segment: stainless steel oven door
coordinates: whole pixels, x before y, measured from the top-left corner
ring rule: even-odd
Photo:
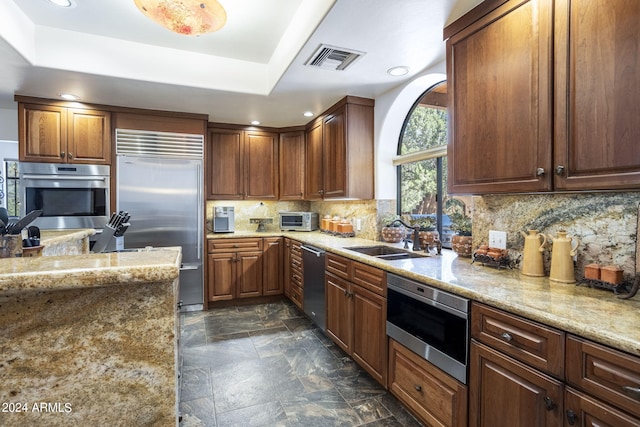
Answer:
[[[101,229],[106,225],[110,214],[110,179],[108,166],[83,165],[35,164],[20,163],[20,188],[21,216],[36,209],[42,210],[44,214],[32,224],[44,229],[66,229],[89,228]]]

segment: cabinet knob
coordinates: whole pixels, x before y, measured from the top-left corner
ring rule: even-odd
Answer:
[[[562,176],[563,174],[564,176],[565,166],[561,165],[557,165],[559,166],[556,166],[555,171],[556,175]]]
[[[569,409],[565,411],[567,412],[566,413],[567,421],[569,425],[575,425],[577,420],[577,417],[574,411],[573,411]]]
[[[640,388],[633,387],[629,386],[623,386],[622,389],[625,394],[630,397],[636,399],[640,399]]]
[[[324,194],[324,190],[320,190],[319,189],[318,194],[323,195]]]
[[[423,391],[422,390],[422,387],[419,385],[414,385],[414,389],[419,392]]]
[[[505,332],[504,332],[500,335],[505,341],[509,342],[512,341],[513,338],[512,337],[509,333]]]
[[[71,159],[73,159],[73,155],[70,151],[68,154],[68,158]]]
[[[545,173],[545,169],[543,168],[537,168],[536,171],[536,176],[543,176]]]
[[[553,410],[557,405],[555,403],[549,396],[545,396],[543,400],[546,408],[548,412],[549,411]]]
[[[60,153],[60,158],[64,159],[62,158],[64,158],[66,153],[63,151]]]

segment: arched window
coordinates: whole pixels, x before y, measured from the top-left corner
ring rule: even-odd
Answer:
[[[397,155],[393,160],[398,172],[397,209],[398,213],[413,220],[425,217],[434,218],[444,247],[450,247],[451,235],[449,218],[444,212],[448,199],[446,191],[447,168],[447,84],[444,80],[431,87],[421,95],[411,108],[404,122],[399,141]],[[456,198],[455,204],[465,206],[464,198]]]

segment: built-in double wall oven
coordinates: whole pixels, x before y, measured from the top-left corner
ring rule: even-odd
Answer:
[[[467,384],[467,377],[469,333],[469,300],[393,274],[388,274],[387,289],[388,300],[387,305],[387,335],[430,362],[445,372],[463,383]]]
[[[20,190],[20,212],[22,216],[34,210],[42,210],[42,214],[33,224],[44,229],[64,229],[87,228],[102,229],[108,221],[110,213],[110,167],[106,165],[100,165],[36,163],[21,162],[19,166]]]

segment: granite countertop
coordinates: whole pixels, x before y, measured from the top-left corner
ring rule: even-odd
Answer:
[[[182,254],[180,247],[167,247],[112,253],[89,254],[68,256],[48,256],[25,258],[12,258],[0,259],[0,295],[5,295],[46,290],[99,287],[121,284],[144,283],[172,280],[178,277]]]
[[[45,246],[54,245],[59,243],[63,243],[69,241],[83,239],[95,235],[96,231],[95,229],[90,228],[86,229],[58,230],[40,230],[41,239],[41,245]]]
[[[518,269],[497,269],[479,264],[472,264],[470,259],[459,257],[451,250],[443,250],[443,255],[392,261],[385,261],[345,249],[349,247],[378,245],[386,243],[366,239],[334,237],[320,232],[264,232],[238,232],[222,234],[209,234],[207,238],[229,238],[285,236],[332,252],[339,255],[463,296],[592,340],[640,356],[640,330],[637,326],[640,322],[640,295],[627,300],[617,298],[611,291],[552,282],[546,277],[532,277],[521,275]],[[401,248],[403,244],[388,244]]]

